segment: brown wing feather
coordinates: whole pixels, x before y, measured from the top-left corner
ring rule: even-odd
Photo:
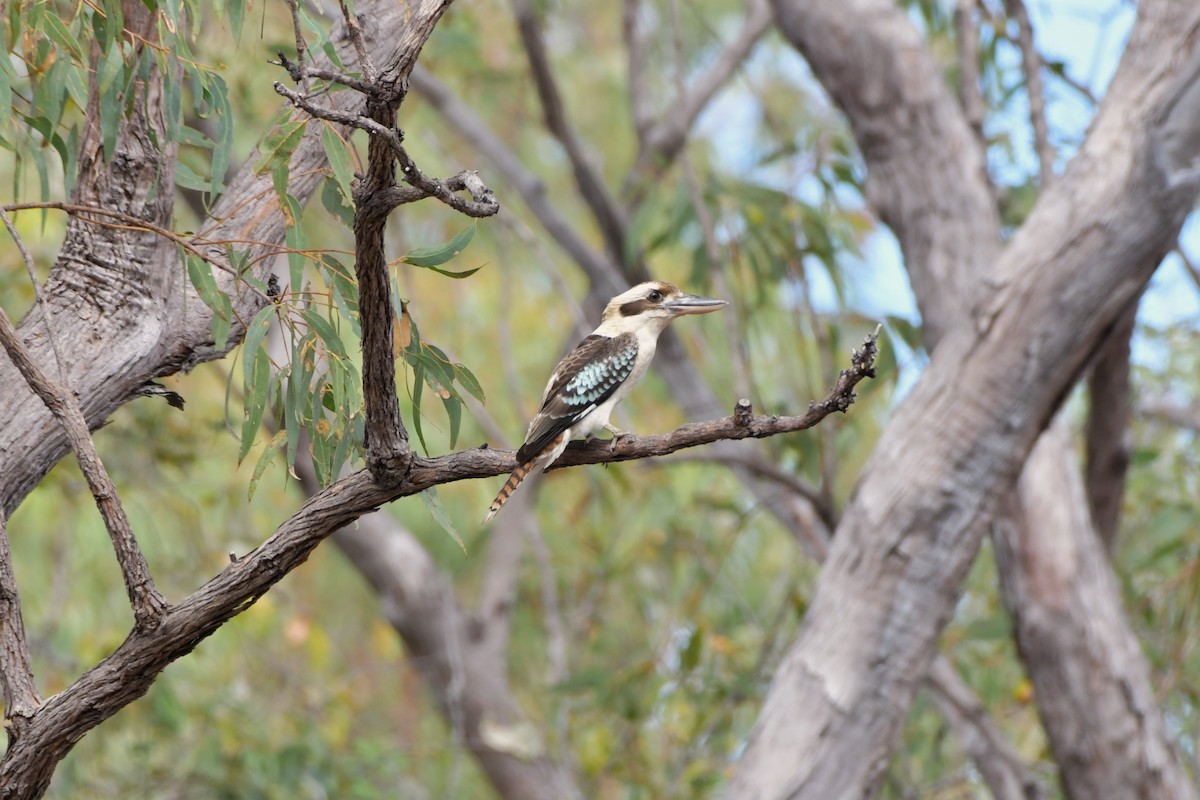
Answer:
[[[611,396],[631,372],[637,352],[637,339],[631,332],[612,338],[591,334],[582,341],[560,361],[547,388],[540,411],[531,422],[525,442],[518,451],[518,461],[523,463],[537,455],[562,433]],[[591,364],[603,364],[607,368],[585,387],[572,386],[572,381]]]

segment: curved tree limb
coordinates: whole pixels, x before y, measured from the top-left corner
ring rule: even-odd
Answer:
[[[282,578],[305,561],[323,539],[381,505],[441,484],[470,478],[491,477],[510,472],[516,464],[514,453],[480,448],[433,458],[413,456],[406,472],[394,483],[380,484],[367,469],[357,471],[319,491],[257,548],[236,560],[192,595],[165,610],[156,626],[137,626],[117,650],[61,693],[49,698],[30,717],[21,738],[14,743],[0,765],[0,785],[14,797],[35,797],[45,789],[55,766],[83,735],[147,691],[159,673],[234,616],[248,608]],[[558,468],[580,464],[603,463],[649,457],[719,440],[767,436],[810,428],[835,411],[844,411],[853,401],[853,387],[872,374],[876,341],[871,335],[832,391],[804,414],[796,417],[753,416],[748,402],[740,402],[731,417],[687,425],[661,436],[624,436],[611,444],[603,442],[573,443],[554,466]]]
[[[626,252],[626,231],[628,224],[621,209],[609,192],[603,178],[584,149],[583,143],[568,120],[563,99],[556,82],[539,21],[531,0],[513,0],[514,14],[547,127],[563,147],[572,170],[579,193],[591,211],[598,225],[612,258],[621,259]]]

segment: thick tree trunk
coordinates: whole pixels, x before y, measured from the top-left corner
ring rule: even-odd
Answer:
[[[1013,617],[1018,646],[1033,683],[1066,796],[1080,800],[1163,800],[1198,796],[1167,737],[1141,648],[1123,616],[1120,589],[1088,513],[1084,486],[1074,459],[1069,430],[1061,422],[1048,429],[1033,450],[1019,484],[1019,505],[997,525],[993,535],[1006,603]]]
[[[919,678],[923,675],[997,500],[1013,482],[1027,452],[1119,313],[1140,292],[1158,259],[1169,249],[1195,197],[1197,61],[1194,56],[1200,12],[1160,2],[1143,4],[1122,64],[1082,151],[1047,192],[994,268],[973,326],[954,326],[934,353],[929,369],[889,425],[846,513],[801,632],[778,672],[732,788],[733,797],[851,798],[876,791]],[[811,21],[804,12],[820,4],[777,4],[784,32]],[[847,46],[852,32],[848,24],[822,35]],[[1173,53],[1169,66],[1153,54]]]

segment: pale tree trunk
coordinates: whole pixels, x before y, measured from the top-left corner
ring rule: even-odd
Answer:
[[[796,15],[783,18],[784,29],[810,61],[840,106],[846,109],[869,166],[868,195],[899,237],[927,321],[943,323],[927,329],[929,344],[936,344],[938,332],[964,320],[969,304],[946,302],[957,284],[940,280],[937,274],[958,271],[965,276],[957,285],[967,284],[969,269],[986,267],[998,240],[995,214],[979,164],[981,149],[968,121],[939,79],[931,57],[913,57],[920,47],[916,32],[901,14],[879,12],[858,28],[861,47],[849,57],[840,39],[828,37],[829,12],[844,24],[845,11],[810,3],[801,26]],[[1128,454],[1125,428],[1128,415],[1128,340],[1136,307],[1132,304],[1112,331],[1093,371],[1093,402],[1089,428],[1089,499],[1103,521],[1105,540],[1112,540]],[[1068,725],[1062,715],[1044,714],[1048,734],[1057,749],[1068,750],[1080,723],[1111,730],[1137,730],[1139,746],[1152,750],[1171,750],[1161,725],[1132,725],[1142,712],[1121,705],[1116,684],[1109,684],[1111,702],[1079,707],[1081,718]],[[1084,666],[1076,653],[1065,647],[1057,656],[1026,664],[1035,685],[1059,682]],[[1143,760],[1110,753],[1089,763],[1075,763],[1076,771],[1094,768],[1099,777],[1119,763],[1126,774],[1154,783],[1158,770]],[[1104,617],[1105,625],[1091,624],[1091,637],[1116,651],[1134,638],[1114,596],[1117,612]],[[1024,509],[1024,525],[1055,537],[1057,519],[1044,504]],[[1028,484],[1051,483],[1064,466],[1044,457],[1025,466],[1025,479]],[[1005,585],[1021,582],[1022,572],[1037,565],[1025,560],[1001,560],[1001,571],[1018,570]],[[1127,677],[1143,695],[1150,690],[1145,663]],[[1078,579],[1098,581],[1087,588],[1094,596],[1112,587],[1095,572],[1083,572]],[[1072,620],[1087,620],[1089,607],[1076,595],[1069,610]],[[1070,511],[1074,518],[1090,525],[1086,501]],[[969,51],[961,55],[960,63],[973,63],[976,53]],[[1176,787],[1190,787],[1182,772],[1177,772]],[[960,199],[949,210],[940,200],[947,196]],[[1095,546],[1096,536],[1081,537],[1082,545]],[[966,101],[972,96],[971,86],[959,87]],[[897,104],[879,103],[878,97],[896,97]],[[1080,501],[1064,494],[1060,502]],[[1069,448],[1059,459],[1072,460]],[[1015,616],[1019,634],[1022,616]],[[890,138],[878,133],[890,129]]]
[[[1018,647],[1034,684],[1037,699],[1065,791],[1071,798],[1184,798],[1197,796],[1164,729],[1144,657],[1122,614],[1120,588],[1090,519],[1083,482],[1073,458],[1069,430],[1060,422],[1045,432],[1032,452],[1019,484],[1020,507],[998,522],[993,538],[1007,605],[1014,620]],[[1036,528],[1028,520],[1039,520]]]
[[[916,689],[990,518],[1038,435],[1110,326],[1141,289],[1159,258],[1169,249],[1196,194],[1192,163],[1196,153],[1194,82],[1197,11],[1145,2],[1124,58],[1082,152],[1050,188],[1001,257],[985,274],[972,324],[950,326],[925,375],[889,424],[844,518],[803,628],[780,668],[733,785],[734,797],[857,798],[876,790]],[[923,58],[913,34],[864,43],[890,17],[902,16],[888,4],[862,1],[848,4],[776,3],[782,29],[806,51],[838,49],[866,60],[880,55],[898,72]],[[862,82],[861,108],[887,110],[896,97],[876,62]],[[1171,750],[1156,725],[1144,728],[1151,753]],[[1194,791],[1183,778],[1163,782],[1186,798]],[[1148,768],[1170,770],[1175,761],[1167,757]],[[958,151],[942,149],[941,157],[955,159]],[[862,143],[871,170],[871,146]]]

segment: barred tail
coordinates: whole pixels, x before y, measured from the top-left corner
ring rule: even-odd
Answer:
[[[531,461],[518,465],[513,471],[493,501],[484,522],[486,525],[507,502],[511,496],[533,469],[535,461]]]

